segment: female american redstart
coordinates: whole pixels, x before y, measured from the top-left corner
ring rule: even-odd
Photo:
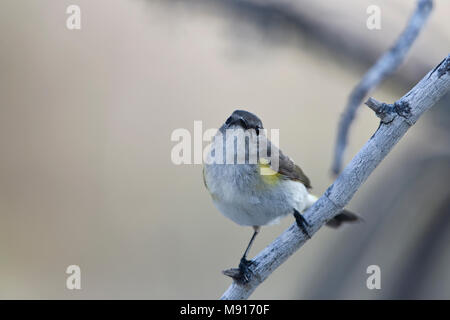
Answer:
[[[214,204],[222,214],[240,225],[252,226],[254,230],[252,237],[241,259],[239,266],[242,281],[246,282],[249,278],[248,270],[249,262],[246,258],[253,242],[261,226],[275,223],[282,217],[292,214],[301,230],[309,237],[308,230],[308,223],[301,213],[313,205],[318,198],[308,192],[311,188],[310,180],[296,164],[280,150],[270,142],[266,136],[261,120],[255,115],[245,110],[236,110],[232,114],[220,128],[212,141],[208,155],[203,170],[203,176],[205,185],[211,195]],[[338,227],[344,222],[352,222],[360,220],[358,216],[344,209],[342,212],[326,223],[330,227]]]

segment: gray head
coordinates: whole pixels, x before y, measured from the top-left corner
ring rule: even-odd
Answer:
[[[235,110],[231,115],[226,121],[224,125],[225,129],[229,128],[233,126],[235,127],[239,127],[245,130],[254,129],[258,135],[260,129],[263,129],[263,125],[260,119],[254,114],[244,110]]]

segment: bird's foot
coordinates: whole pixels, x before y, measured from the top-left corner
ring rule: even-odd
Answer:
[[[239,278],[235,280],[237,280],[245,284],[249,282],[252,275],[252,272],[249,267],[253,264],[253,262],[249,260],[248,260],[244,257],[242,257],[239,264]]]
[[[307,221],[298,211],[294,209],[294,215],[296,222],[297,225],[300,229],[307,237],[307,238],[311,239],[311,237],[307,229],[309,227],[309,223]]]
[[[242,257],[238,268],[233,268],[222,271],[223,274],[230,277],[235,281],[240,284],[247,284],[250,280],[253,274],[251,270],[250,271],[250,266],[254,264],[254,262],[248,260],[243,257]]]

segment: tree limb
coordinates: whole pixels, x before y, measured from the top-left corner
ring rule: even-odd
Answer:
[[[378,129],[375,133],[351,161],[335,181],[311,208],[303,214],[310,226],[308,231],[311,236],[318,231],[325,223],[336,215],[344,208],[367,178],[412,125],[414,125],[420,116],[429,109],[443,96],[450,91],[450,54],[438,66],[431,71],[413,88],[399,100],[392,105],[382,108],[382,104],[371,98],[367,103],[372,107],[382,120]],[[304,233],[294,223],[254,258],[249,268],[252,274],[249,282],[244,284],[234,281],[220,299],[247,299],[257,287],[278,267],[285,261],[308,240]],[[389,121],[385,122],[383,120],[389,114]]]
[[[385,53],[378,60],[367,72],[362,79],[353,90],[349,97],[347,105],[339,124],[332,169],[333,174],[338,174],[342,167],[342,161],[344,152],[347,144],[349,128],[355,116],[356,111],[366,95],[397,69],[403,61],[407,53],[423,27],[432,9],[433,4],[432,0],[417,0],[417,6],[406,27],[393,46]]]

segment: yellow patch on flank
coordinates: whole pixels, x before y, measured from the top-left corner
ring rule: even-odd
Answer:
[[[272,185],[276,184],[279,180],[279,173],[271,168],[269,163],[267,160],[265,161],[261,161],[259,164],[260,173],[262,181],[266,184],[271,185]],[[264,160],[266,160],[265,159],[261,159]]]

